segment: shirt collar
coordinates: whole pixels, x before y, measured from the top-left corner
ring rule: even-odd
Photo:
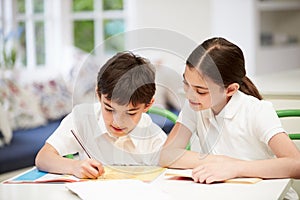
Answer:
[[[233,117],[238,111],[242,103],[242,100],[243,94],[241,91],[237,91],[231,98],[225,106],[221,111],[216,117],[217,118],[226,118],[228,119],[233,118]],[[210,119],[214,118],[214,115],[211,109],[208,109],[201,111],[203,117],[205,118]]]
[[[234,117],[234,116],[238,111],[242,103],[243,93],[241,91],[237,91],[231,98],[225,106],[217,116],[230,119]]]

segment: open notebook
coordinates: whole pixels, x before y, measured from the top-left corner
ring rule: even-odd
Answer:
[[[183,170],[175,169],[167,169],[166,173],[165,174],[165,178],[169,180],[184,180],[188,179],[192,180],[192,169]],[[258,182],[262,180],[261,178],[236,178],[232,179],[229,179],[222,182],[229,183],[248,184],[253,184]]]
[[[105,180],[128,179],[133,179],[142,181],[146,182],[150,182],[155,179],[161,174],[165,171],[165,168],[154,166],[104,166],[105,173],[96,180]],[[74,176],[70,175],[54,174],[45,172],[38,170],[35,166],[33,168],[23,173],[5,181],[2,183],[41,183],[74,182],[79,182],[86,181],[92,179],[80,179]]]

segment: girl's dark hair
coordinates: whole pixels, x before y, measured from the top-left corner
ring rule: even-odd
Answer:
[[[238,83],[240,86],[239,90],[249,95],[251,95],[261,100],[262,97],[256,87],[252,82],[246,75],[244,56],[242,50],[236,45],[230,42],[223,38],[212,38],[205,41],[200,45],[191,53],[186,62],[186,65],[191,68],[197,68],[204,75],[210,78],[219,85],[226,87],[233,83]]]
[[[106,98],[115,102],[121,105],[127,105],[131,103],[135,106],[140,103],[144,103],[146,104],[150,103],[155,93],[156,88],[155,85],[155,69],[153,65],[146,59],[136,55],[130,52],[120,52],[108,60],[102,67],[98,73],[97,80],[97,92],[100,97],[101,94],[106,95]]]

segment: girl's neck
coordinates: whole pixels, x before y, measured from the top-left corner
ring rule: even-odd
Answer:
[[[231,99],[231,95],[230,97],[227,97],[226,100],[219,104],[214,106],[211,108],[213,113],[215,114],[213,115],[218,115],[223,109],[229,101]]]

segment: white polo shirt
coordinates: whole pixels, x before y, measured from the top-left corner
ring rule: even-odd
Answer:
[[[178,121],[187,127],[190,131],[198,136],[199,140],[200,151],[203,153],[225,155],[236,158],[246,160],[252,160],[267,159],[275,156],[274,155],[268,145],[269,140],[276,134],[281,132],[285,132],[277,115],[275,110],[270,102],[264,101],[238,91],[235,93],[227,104],[218,115],[214,115],[211,109],[196,112],[190,108],[189,104],[186,102],[179,116]]]
[[[77,133],[90,154],[96,159],[106,165],[157,165],[158,163],[160,150],[165,141],[167,136],[160,127],[153,123],[148,114],[143,113],[139,122],[135,128],[126,136],[116,139],[108,134],[101,112],[101,106],[99,102],[94,104],[83,104],[75,106],[70,114],[63,119],[60,125],[55,131],[47,140],[46,142],[50,144],[62,155],[72,154],[78,152],[81,159],[88,157],[69,130],[73,129]],[[121,143],[125,140],[129,141],[132,148],[126,149]]]

